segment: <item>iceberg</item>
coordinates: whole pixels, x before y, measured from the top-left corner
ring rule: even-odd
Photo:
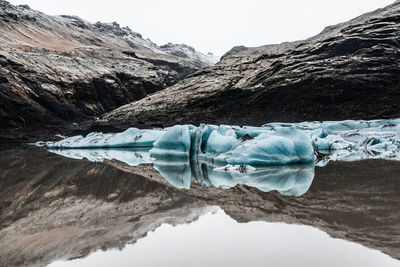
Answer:
[[[161,160],[183,160],[190,159],[190,161],[203,162],[208,164],[262,166],[296,164],[306,164],[317,161],[317,165],[323,165],[332,160],[356,160],[374,158],[396,160],[400,160],[400,118],[390,120],[373,120],[369,121],[357,120],[314,122],[286,123],[269,123],[259,127],[246,126],[214,125],[202,124],[198,127],[191,125],[179,125],[163,129],[157,129],[143,130],[135,128],[130,128],[123,132],[114,134],[91,133],[86,136],[75,136],[56,142],[37,142],[38,146],[46,145],[49,149],[70,150],[74,149],[139,148],[149,148],[150,161]],[[74,157],[74,152],[58,152]],[[89,159],[97,156],[89,153],[85,157]]]
[[[175,126],[167,130],[159,139],[154,142],[154,146],[150,151],[152,157],[161,158],[178,158],[187,159],[190,157],[191,137],[189,126],[186,125],[182,126]]]
[[[90,133],[85,137],[81,136],[75,136],[56,142],[46,142],[44,143],[48,148],[57,149],[68,149],[91,148],[115,148],[138,147],[147,147],[152,146],[154,142],[164,135],[164,130],[142,130],[135,128],[130,128],[125,131],[120,133],[112,134],[114,133],[106,134],[94,132]],[[41,145],[44,144],[40,141],[36,144]]]
[[[314,150],[307,136],[297,129],[280,129],[273,132],[265,133],[261,134],[254,138],[250,138],[246,139],[238,137],[233,128],[226,126],[213,127],[175,126],[166,130],[165,134],[161,138],[155,142],[150,152],[151,157],[157,159],[194,159],[198,161],[223,164],[239,165],[244,164],[254,166],[305,163],[309,163],[314,161]]]
[[[317,155],[317,166],[325,166],[330,161],[352,161],[368,159],[400,160],[400,119],[392,119],[390,120],[369,120],[371,121],[359,120],[331,121],[319,122],[283,123],[269,123],[260,127],[267,130],[275,130],[285,128],[292,128],[299,129],[307,135]]]
[[[271,133],[264,133],[259,135],[253,139],[246,141],[242,141],[241,144],[227,152],[219,155],[217,159],[225,159],[228,164],[235,165],[239,165],[244,164],[252,166],[275,165],[284,164],[307,163],[314,162],[314,150],[307,136],[299,130],[292,128],[288,129],[280,129]]]

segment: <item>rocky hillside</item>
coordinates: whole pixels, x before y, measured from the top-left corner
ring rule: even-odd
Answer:
[[[31,126],[38,128],[48,125],[53,125],[62,121],[77,122],[111,110],[172,85],[195,71],[213,63],[211,56],[201,54],[188,46],[170,44],[160,47],[126,27],[121,27],[116,23],[99,23],[91,24],[77,17],[71,16],[50,16],[31,9],[27,6],[14,6],[5,1],[0,1],[0,129],[20,129]]]
[[[259,125],[269,121],[286,121],[364,119],[400,117],[400,0],[391,5],[356,18],[348,22],[329,27],[316,36],[306,40],[254,48],[236,47],[227,53],[218,64],[195,73],[173,86],[143,99],[121,107],[107,114],[98,121],[102,124],[121,124],[126,125],[157,124],[168,125],[180,123],[219,123]]]

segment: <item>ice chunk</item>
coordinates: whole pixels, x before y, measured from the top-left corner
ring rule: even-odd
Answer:
[[[38,141],[34,143],[35,145],[39,147],[43,147],[46,146],[46,142],[42,141]]]
[[[50,148],[66,148],[70,149],[83,148],[104,148],[133,147],[145,147],[152,146],[154,142],[164,135],[165,131],[163,130],[142,130],[135,128],[130,128],[125,131],[120,133],[112,134],[106,134],[94,132],[89,134],[85,137],[81,136],[76,136],[65,139],[58,142],[48,142],[47,145]]]
[[[314,161],[314,150],[307,136],[300,131],[293,128],[286,129],[280,129],[270,134],[264,133],[251,140],[246,141],[241,145],[231,151],[218,156],[219,159],[225,159],[228,164],[235,165],[247,164],[253,166],[302,163],[309,163]]]
[[[189,158],[207,163],[211,163],[239,165],[244,164],[254,166],[276,164],[286,164],[307,163],[314,160],[314,152],[319,155],[317,160],[321,160],[321,155],[325,155],[323,161],[331,160],[354,160],[368,158],[395,159],[400,161],[400,119],[392,120],[354,121],[351,120],[339,121],[288,123],[270,123],[260,127],[219,125],[221,126],[201,124],[199,128],[191,125],[180,125],[162,130],[142,130],[131,128],[121,133],[114,134],[90,133],[86,137],[80,136],[70,137],[58,142],[49,142],[45,143],[49,148],[78,149],[138,147],[152,147],[151,154],[153,158]],[[36,145],[43,146],[43,142],[37,142]],[[73,156],[71,151],[69,156]]]
[[[233,145],[238,141],[234,132],[229,132],[233,134],[224,135],[220,134],[217,130],[214,130],[207,139],[205,152],[213,154],[217,154],[217,155],[228,151],[232,149]]]
[[[150,151],[151,157],[158,158],[177,158],[188,159],[190,154],[191,142],[190,130],[188,125],[184,125],[182,126],[175,126],[167,129],[167,131],[153,144],[153,148]]]

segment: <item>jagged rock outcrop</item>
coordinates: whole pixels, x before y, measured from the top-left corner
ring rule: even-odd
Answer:
[[[206,55],[196,52],[196,50],[192,47],[185,44],[177,44],[169,43],[164,45],[160,46],[161,50],[169,54],[174,55],[178,57],[188,58],[192,59],[196,61],[205,62],[209,64],[207,65],[214,65],[218,60],[211,52]]]
[[[133,243],[163,223],[175,224],[192,222],[206,212],[212,211],[215,205],[219,206],[229,215],[240,222],[259,221],[272,221],[310,225],[319,228],[334,237],[350,240],[381,251],[400,260],[400,215],[398,205],[400,198],[398,173],[400,169],[398,163],[393,161],[335,162],[322,168],[316,168],[316,176],[308,192],[300,197],[285,196],[275,192],[266,193],[246,186],[236,186],[230,189],[206,188],[197,183],[193,183],[190,190],[179,190],[168,183],[152,166],[147,164],[134,167],[115,161],[94,163],[83,160],[71,160],[36,147],[0,147],[0,198],[0,266],[44,266],[57,259],[67,259],[83,257],[98,249],[122,248],[127,244]]]
[[[259,125],[269,121],[299,121],[388,118],[400,116],[400,49],[400,0],[391,5],[356,18],[348,22],[329,27],[316,36],[306,40],[254,48],[236,47],[226,54],[219,63],[195,73],[173,86],[143,99],[121,107],[99,119],[99,124],[121,124],[128,125],[153,124],[170,125],[180,123],[215,123]]]
[[[188,54],[177,55],[176,51],[182,50],[182,45],[168,45],[168,49],[160,47],[126,27],[121,27],[116,23],[99,23],[91,24],[75,16],[50,16],[31,9],[27,6],[14,6],[3,0],[0,1],[0,129],[22,129],[32,126],[36,128],[57,124],[61,121],[75,122],[84,120],[111,110],[172,85],[186,76],[210,64],[208,57],[192,49]]]

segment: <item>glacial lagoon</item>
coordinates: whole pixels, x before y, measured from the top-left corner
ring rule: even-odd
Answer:
[[[40,142],[41,147],[31,145],[3,146],[0,150],[1,165],[0,180],[1,195],[0,262],[5,266],[273,266],[400,266],[400,197],[398,123],[394,121],[350,121],[335,123],[270,124],[260,128],[228,126],[181,126],[164,130],[147,130],[132,129],[120,134],[93,133],[86,136],[68,138],[59,142]],[[264,135],[272,133],[273,138]]]

